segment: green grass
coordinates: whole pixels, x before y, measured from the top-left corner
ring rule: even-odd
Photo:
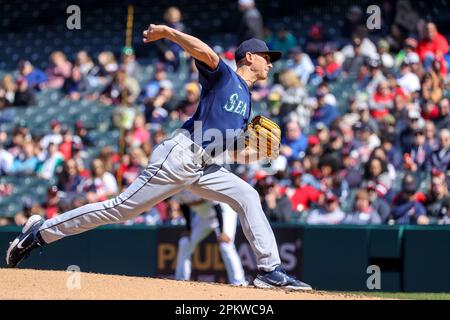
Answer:
[[[426,293],[392,292],[344,292],[347,294],[354,294],[366,296],[371,297],[376,297],[388,299],[395,299],[418,300],[450,300],[450,293]]]

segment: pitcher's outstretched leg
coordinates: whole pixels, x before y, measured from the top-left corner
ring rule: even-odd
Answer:
[[[256,190],[243,180],[224,168],[217,165],[212,165],[204,171],[203,176],[195,183],[188,187],[190,191],[205,199],[218,201],[226,203],[234,210],[238,213],[244,233],[252,248],[256,258],[257,266],[260,272],[254,283],[257,287],[278,287],[299,290],[311,290],[310,286],[286,274],[281,267],[281,262],[278,251],[276,240],[271,227],[262,209],[260,199]]]

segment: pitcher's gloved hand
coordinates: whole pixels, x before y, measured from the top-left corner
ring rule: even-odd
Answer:
[[[246,130],[246,137],[245,144],[246,146],[258,151],[258,153],[263,155],[269,160],[275,160],[279,155],[280,149],[281,135],[281,131],[280,127],[276,123],[262,115],[258,115],[251,120],[248,124]]]

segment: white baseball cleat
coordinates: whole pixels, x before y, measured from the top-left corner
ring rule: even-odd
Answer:
[[[8,267],[13,268],[17,266],[23,259],[28,257],[33,249],[41,247],[45,244],[38,233],[40,227],[44,222],[43,218],[38,215],[33,215],[28,219],[21,232],[10,244],[6,254],[6,262]]]

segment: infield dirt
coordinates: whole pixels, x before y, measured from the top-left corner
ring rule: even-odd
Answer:
[[[45,300],[90,299],[119,300],[125,299],[154,300],[281,300],[343,300],[378,299],[365,296],[321,291],[301,292],[287,291],[279,289],[260,289],[252,287],[236,287],[229,285],[198,282],[178,281],[163,279],[84,273],[80,273],[79,281],[70,273],[62,271],[49,271],[22,269],[0,269],[0,299],[34,299]],[[70,288],[80,285],[79,289],[68,289],[68,283]]]

